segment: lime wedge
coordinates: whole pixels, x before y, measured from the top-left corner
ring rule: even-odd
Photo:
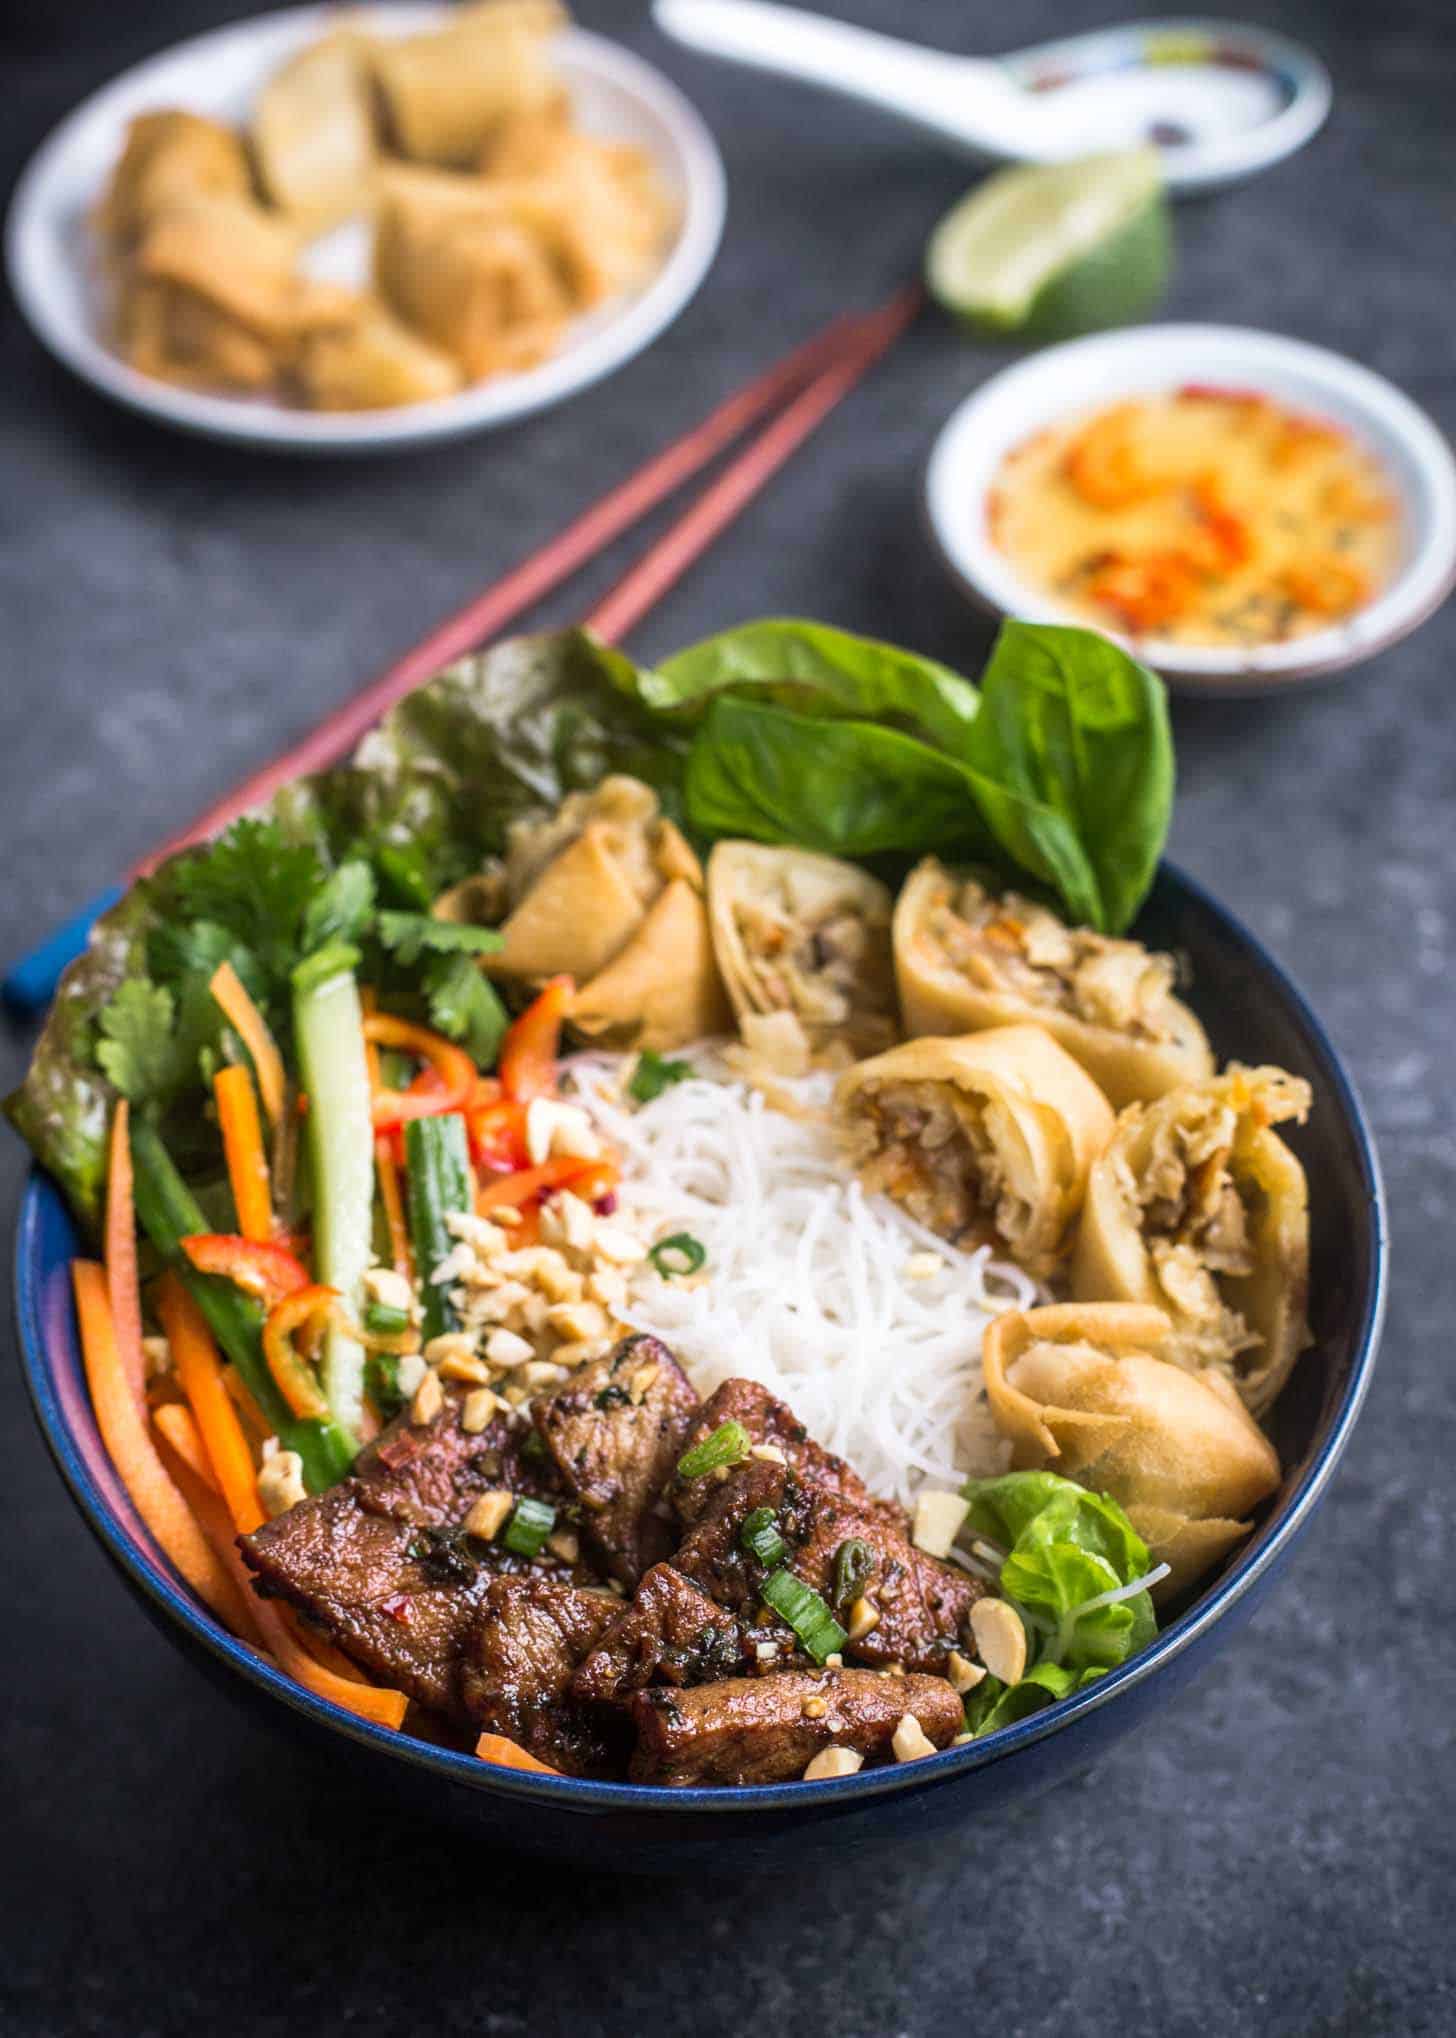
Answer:
[[[926,251],[926,276],[931,293],[949,310],[985,335],[1058,338],[1136,319],[1157,302],[1166,288],[1171,263],[1171,224],[1157,151],[1149,148],[1047,165],[1018,166],[996,173],[956,205],[935,228]]]

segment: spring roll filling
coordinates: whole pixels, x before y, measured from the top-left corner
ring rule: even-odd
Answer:
[[[1036,1188],[1030,1155],[1015,1123],[997,1100],[970,1095],[950,1083],[893,1082],[860,1091],[852,1131],[861,1182],[868,1191],[891,1194],[920,1223],[964,1248],[1000,1243],[1013,1252],[1027,1248],[1035,1221]]]
[[[1251,1236],[1252,1200],[1260,1194],[1255,1184],[1236,1182],[1231,1166],[1238,1116],[1230,1105],[1212,1101],[1197,1118],[1167,1118],[1155,1129],[1148,1153],[1136,1175],[1124,1159],[1120,1164],[1123,1190],[1131,1205],[1139,1206],[1157,1281],[1176,1310],[1191,1325],[1206,1363],[1225,1365],[1262,1342],[1238,1310],[1227,1305],[1220,1292],[1217,1276],[1247,1277],[1255,1267]]]
[[[1065,1012],[1089,1024],[1106,1027],[1150,1043],[1169,1041],[1177,1034],[1176,966],[1171,956],[1150,951],[1135,941],[1106,937],[1088,929],[1070,928],[1045,909],[1011,891],[998,899],[973,880],[953,891],[950,885],[927,919],[927,933],[948,964],[974,985],[990,992],[1011,992],[1033,1005]]]

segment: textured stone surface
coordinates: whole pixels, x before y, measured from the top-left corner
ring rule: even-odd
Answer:
[[[1396,1275],[1384,1359],[1369,1406],[1317,1529],[1257,1618],[1201,1683],[1080,1785],[844,1886],[658,1889],[518,1871],[348,1796],[334,1770],[282,1749],[198,1682],[117,1588],[42,1453],[12,1364],[0,1365],[7,1513],[0,2026],[19,2032],[691,2032],[828,2028],[850,2037],[1110,2033],[1126,2038],[1449,2032],[1453,1998],[1450,1468],[1456,1457],[1449,1232],[1456,1132],[1451,1067],[1454,613],[1350,683],[1290,703],[1178,709],[1183,784],[1173,850],[1251,920],[1305,983],[1365,1088],[1393,1193]],[[362,465],[284,465],[165,436],[83,392],[10,323],[0,339],[4,433],[0,953],[12,953],[709,404],[847,302],[871,302],[899,276],[966,172],[895,125],[668,49],[627,1],[582,0],[585,16],[653,55],[699,99],[724,144],[733,184],[731,227],[712,282],[670,337],[602,390],[519,429],[434,453]],[[1287,0],[1256,11],[1327,49],[1339,84],[1336,120],[1303,156],[1240,191],[1183,210],[1173,316],[1249,321],[1345,349],[1391,375],[1453,427],[1450,32],[1444,0],[1392,0],[1378,10]],[[806,610],[974,664],[986,635],[943,582],[919,534],[918,471],[938,421],[998,360],[928,319],[639,637],[648,655],[754,611]],[[13,11],[2,167],[11,175],[56,117],[126,61],[236,10],[236,0],[82,5]],[[1016,10],[839,0],[836,12],[974,50],[1096,23],[1096,0],[1033,0]],[[4,1142],[0,1207],[8,1234],[22,1159]],[[23,1044],[3,1039],[0,1079],[19,1073]]]

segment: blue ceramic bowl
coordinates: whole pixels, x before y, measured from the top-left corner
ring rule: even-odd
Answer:
[[[90,1412],[72,1315],[67,1265],[78,1238],[55,1186],[37,1170],[23,1197],[17,1244],[17,1309],[28,1385],[47,1443],[85,1519],[144,1610],[215,1681],[264,1716],[342,1752],[366,1771],[371,1786],[399,1789],[416,1809],[472,1822],[503,1843],[606,1868],[680,1871],[799,1863],[898,1838],[916,1839],[1080,1772],[1188,1682],[1252,1612],[1317,1510],[1358,1413],[1374,1362],[1383,1309],[1387,1225],[1376,1152],[1352,1083],[1305,998],[1250,933],[1193,882],[1165,865],[1137,929],[1151,944],[1186,954],[1193,970],[1193,998],[1220,1058],[1276,1063],[1310,1079],[1316,1100],[1310,1123],[1289,1134],[1311,1181],[1313,1347],[1300,1362],[1273,1420],[1286,1480],[1247,1543],[1143,1654],[1077,1695],[984,1740],[918,1762],[824,1783],[675,1791],[519,1774],[366,1724],[305,1691],[243,1650],[180,1585],[156,1552],[107,1459]]]

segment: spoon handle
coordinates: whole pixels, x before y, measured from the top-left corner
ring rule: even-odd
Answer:
[[[706,53],[811,82],[881,106],[966,146],[998,149],[1015,118],[1016,102],[1025,100],[995,63],[940,52],[767,0],[656,0],[654,15],[659,26],[679,40]]]

